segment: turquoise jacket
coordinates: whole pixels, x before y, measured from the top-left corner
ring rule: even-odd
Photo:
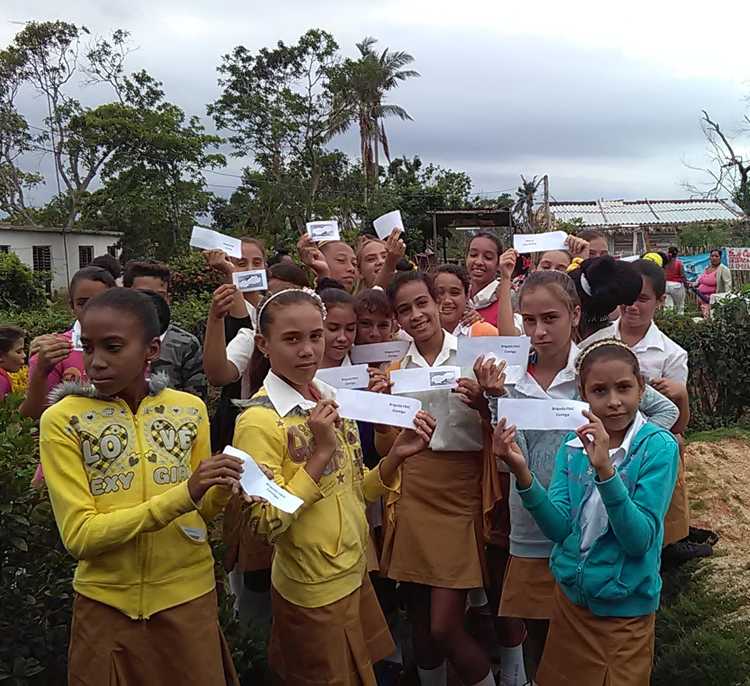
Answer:
[[[588,608],[593,614],[601,616],[632,617],[647,615],[658,609],[661,586],[660,565],[664,519],[676,483],[679,459],[678,445],[671,433],[647,422],[634,438],[629,451],[613,477],[603,482],[599,481],[584,450],[563,444],[556,455],[554,472],[547,492],[535,478],[528,489],[518,491],[522,501],[548,538],[554,542],[550,566],[556,580],[571,602]],[[594,488],[598,488],[610,522],[585,554],[581,552],[581,511]],[[576,437],[571,433],[565,442]]]

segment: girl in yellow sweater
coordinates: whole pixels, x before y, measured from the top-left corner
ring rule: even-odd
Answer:
[[[69,683],[78,686],[156,686],[178,684],[213,686],[239,683],[218,623],[213,559],[207,539],[207,521],[222,509],[241,477],[242,462],[226,455],[210,456],[208,419],[204,403],[196,396],[166,388],[158,375],[147,381],[148,365],[159,356],[159,323],[154,305],[147,295],[128,289],[110,289],[88,303],[80,320],[84,362],[89,383],[63,383],[40,421],[41,459],[55,516],[64,546],[79,561],[74,578],[75,598],[69,654]]]
[[[250,510],[252,526],[275,545],[272,573],[273,622],[269,650],[269,663],[286,686],[311,684],[375,686],[372,664],[393,652],[395,648],[366,572],[367,522],[365,516],[365,500],[371,501],[399,484],[399,467],[406,458],[424,449],[431,437],[435,421],[425,413],[418,413],[413,430],[403,432],[377,468],[369,470],[364,466],[356,422],[339,418],[334,389],[314,378],[325,351],[324,321],[326,308],[313,291],[294,289],[271,294],[259,307],[256,346],[251,364],[254,379],[265,369],[264,382],[238,420],[233,445],[251,454],[255,461],[272,472],[276,482],[304,501],[302,507],[290,515],[266,503],[255,503]]]

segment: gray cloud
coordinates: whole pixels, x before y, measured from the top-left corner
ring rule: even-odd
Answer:
[[[101,34],[119,26],[130,30],[137,49],[131,57],[131,68],[145,68],[164,82],[167,96],[190,112],[205,117],[205,105],[218,96],[216,68],[222,55],[241,43],[254,50],[282,39],[290,43],[311,26],[329,29],[347,54],[354,54],[354,42],[366,34],[380,37],[380,45],[411,52],[423,77],[407,82],[391,96],[414,116],[414,122],[386,122],[393,154],[419,155],[424,159],[469,172],[477,190],[494,191],[516,187],[519,174],[549,173],[556,198],[684,196],[680,182],[690,174],[682,163],[685,158],[697,161],[704,156],[698,118],[704,106],[729,127],[739,119],[744,107],[741,90],[733,83],[706,79],[682,79],[614,51],[587,49],[570,43],[523,37],[500,37],[483,29],[481,16],[474,31],[408,27],[370,15],[367,2],[309,2],[294,0],[270,7],[229,1],[191,5],[173,0],[156,3],[143,0],[107,3],[73,0],[62,9],[50,0],[12,1],[5,15],[12,20],[56,18],[58,13]],[[359,151],[355,132],[335,142],[353,155]],[[217,192],[228,193],[232,179],[208,175]],[[0,24],[0,40],[5,45],[20,26]],[[28,101],[36,116],[43,117],[40,101]],[[239,171],[242,161],[230,160],[230,171]]]

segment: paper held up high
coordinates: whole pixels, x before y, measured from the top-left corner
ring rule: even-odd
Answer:
[[[436,390],[450,390],[456,387],[458,380],[461,376],[461,368],[457,366],[440,366],[436,367],[415,368],[395,370],[391,372],[390,377],[392,384],[391,393],[396,395],[407,393]]]
[[[290,514],[295,512],[303,504],[303,500],[280,487],[273,481],[268,479],[251,456],[243,451],[232,446],[228,446],[223,450],[224,454],[241,459],[243,463],[244,469],[240,481],[243,491],[249,495],[261,497],[279,509]]]
[[[404,231],[403,221],[399,209],[385,214],[373,221],[373,226],[378,236],[381,240],[385,240],[390,235],[394,229],[398,229]]]
[[[401,360],[405,355],[411,344],[409,341],[395,340],[390,342],[359,345],[353,346],[350,355],[351,361],[356,364],[363,363],[370,363],[391,362]]]
[[[211,250],[218,249],[224,251],[228,256],[236,258],[242,258],[241,240],[212,230],[197,226],[193,226],[190,242],[190,246],[204,250]]]
[[[362,364],[358,365],[353,365],[319,369],[314,377],[335,388],[341,388],[360,389],[367,388],[369,384],[369,373],[367,364]]]
[[[342,388],[337,390],[335,400],[338,405],[338,414],[342,418],[368,422],[372,423],[413,429],[415,415],[423,407],[419,400],[411,398]]]
[[[565,242],[568,236],[564,231],[555,231],[551,232],[530,234],[514,234],[513,239],[514,249],[520,253],[530,253],[547,251],[552,250],[565,250],[567,247]]]
[[[460,336],[458,340],[458,348],[456,360],[460,366],[471,368],[479,356],[484,356],[486,359],[492,357],[498,360],[504,360],[508,366],[516,366],[527,369],[530,346],[530,338],[526,336],[484,336],[472,337]]]
[[[340,240],[340,234],[337,220],[326,220],[324,221],[307,222],[306,227],[307,233],[314,242],[335,241]]]
[[[239,291],[244,292],[264,291],[268,289],[267,280],[267,275],[266,270],[250,270],[248,271],[234,272],[232,276],[233,283]]]
[[[545,430],[574,431],[588,422],[582,412],[589,409],[589,405],[585,402],[560,399],[519,399],[499,398],[498,403],[498,418],[506,417],[507,426],[515,425],[518,430]]]

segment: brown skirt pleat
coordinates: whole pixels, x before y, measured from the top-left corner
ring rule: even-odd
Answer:
[[[665,516],[664,527],[664,538],[663,545],[668,545],[676,542],[688,536],[689,532],[690,516],[687,484],[686,479],[686,469],[684,461],[684,450],[681,449],[677,480],[669,507]]]
[[[482,452],[435,452],[428,450],[408,458],[402,466],[401,493],[389,493],[386,497],[383,550],[380,563],[381,573],[394,580],[442,588],[465,589],[484,587],[487,581],[481,481]]]
[[[240,686],[229,650],[218,622],[216,592],[212,591],[196,599],[157,613],[147,620],[134,620],[112,607],[78,594],[74,603],[69,653],[68,676],[70,686],[174,686],[178,684],[201,686]]]
[[[509,560],[504,578],[499,612],[500,616],[528,619],[549,620],[553,611],[556,583],[549,567],[549,558],[527,558],[511,556]]]
[[[273,621],[269,646],[269,664],[276,675],[285,686],[375,686],[373,667],[375,663],[393,653],[395,646],[368,575],[364,575],[363,586],[341,600],[319,608],[306,608],[288,602],[272,587]]]
[[[560,588],[556,586],[554,606],[543,656],[536,678],[538,686],[649,686],[654,653],[655,614],[630,618],[604,617],[595,616],[587,609],[574,604],[568,599]]]

